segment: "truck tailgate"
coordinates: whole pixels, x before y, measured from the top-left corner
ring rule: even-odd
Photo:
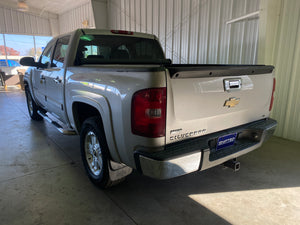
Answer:
[[[167,79],[167,110],[166,133],[166,142],[167,144],[219,131],[269,117],[269,109],[273,85],[273,66],[227,66],[207,65],[203,66],[197,65],[173,65],[168,67],[169,75]]]

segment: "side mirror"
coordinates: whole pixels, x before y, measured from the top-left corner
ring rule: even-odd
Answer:
[[[37,67],[38,64],[36,63],[33,57],[24,57],[20,59],[20,64],[24,66],[30,66]]]

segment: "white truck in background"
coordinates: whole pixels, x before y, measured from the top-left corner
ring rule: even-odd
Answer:
[[[236,158],[260,147],[264,141],[274,133],[277,122],[269,117],[273,102],[275,83],[272,66],[256,65],[184,65],[172,64],[170,60],[166,59],[157,38],[153,35],[127,31],[87,29],[78,29],[76,31],[53,38],[47,45],[38,62],[29,57],[22,58],[20,64],[30,67],[25,74],[24,80],[29,114],[33,120],[47,119],[64,134],[80,134],[80,148],[84,166],[88,176],[92,182],[102,188],[110,186],[123,180],[134,168],[147,176],[159,179],[168,179],[223,164],[238,171],[239,165]]]

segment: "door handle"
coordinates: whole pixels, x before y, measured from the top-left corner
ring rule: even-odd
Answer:
[[[224,87],[225,91],[227,91],[240,90],[242,86],[242,80],[239,78],[235,79],[225,79],[224,82]]]
[[[43,84],[46,80],[44,76],[42,75],[40,75],[40,84]]]
[[[54,80],[54,82],[58,84],[62,82],[62,80],[58,77],[57,76]]]

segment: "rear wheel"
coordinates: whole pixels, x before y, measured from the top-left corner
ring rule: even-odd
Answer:
[[[32,120],[34,120],[39,121],[43,119],[43,117],[42,117],[37,113],[38,109],[38,107],[34,100],[33,99],[30,92],[28,87],[26,87],[25,90],[26,98],[27,102],[27,106],[29,114]]]
[[[98,117],[92,117],[84,121],[80,135],[80,140],[81,154],[84,166],[88,176],[91,181],[96,185],[101,188],[105,188],[109,187],[113,185],[113,183],[110,178],[109,169],[109,158],[108,149],[100,120]]]

